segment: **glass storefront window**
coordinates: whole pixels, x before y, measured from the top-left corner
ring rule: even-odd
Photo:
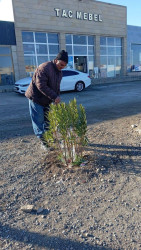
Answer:
[[[74,56],[74,68],[79,71],[86,73],[87,71],[87,57],[85,56]]]
[[[92,46],[88,46],[88,55],[94,55],[94,47]]]
[[[71,54],[72,56],[72,45],[66,45],[66,50],[70,56]]]
[[[73,68],[73,56],[68,56],[68,67]]]
[[[116,47],[116,55],[122,55],[122,52],[121,47]]]
[[[83,55],[87,54],[87,47],[85,46],[74,46],[74,55]]]
[[[120,75],[121,67],[121,56],[116,56],[116,70],[115,68],[116,72],[116,75]]]
[[[49,33],[48,36],[48,43],[54,43],[58,44],[59,43],[58,38],[58,34]]]
[[[100,59],[100,76],[104,78],[108,77],[107,76],[107,56],[101,56]]]
[[[35,34],[35,41],[38,43],[47,43],[46,34],[47,33],[43,33],[37,32]]]
[[[112,37],[107,37],[107,45],[110,46],[114,45],[114,38]]]
[[[73,43],[76,44],[86,45],[87,44],[86,37],[86,36],[79,35],[81,36],[77,35],[73,35]]]
[[[93,67],[94,65],[94,37],[92,36],[76,35],[70,34],[66,34],[66,49],[68,53],[70,62],[68,64],[69,67],[76,69],[83,72],[87,72],[92,71],[93,73],[94,69]]]
[[[115,45],[118,46],[122,46],[122,39],[120,38],[115,38]]]
[[[54,54],[56,56],[59,52],[59,46],[57,45],[49,45],[49,54]]]
[[[100,45],[106,45],[106,37],[100,37]]]
[[[88,45],[93,45],[94,47],[94,37],[90,36],[88,36]]]
[[[107,66],[107,57],[105,56],[101,56],[100,58],[100,62],[102,66]]]
[[[101,77],[113,77],[117,75],[120,75],[121,69],[122,48],[122,38],[112,37],[101,37],[100,40],[100,65]]]
[[[49,56],[49,60],[51,61],[55,59],[55,56]]]
[[[121,56],[116,56],[116,75],[120,75],[121,67]]]
[[[116,75],[120,75],[121,70],[121,66],[116,66],[115,71]]]
[[[48,56],[37,56],[37,60],[38,64],[39,65],[47,61],[48,61]]]
[[[12,68],[12,64],[11,57],[9,56],[0,56],[0,68],[7,68],[9,72],[10,69],[10,72]]]
[[[131,44],[131,71],[141,71],[141,44]]]
[[[72,35],[68,34],[66,34],[66,44],[72,44]]]
[[[100,47],[100,55],[107,55],[107,48],[105,46],[101,46],[103,47]]]
[[[24,54],[35,54],[35,48],[34,44],[23,44]]]
[[[38,65],[49,60],[53,60],[55,58],[59,51],[59,45],[58,34],[56,33],[35,32],[33,32],[23,31],[22,33],[23,43],[24,54],[25,64],[25,68],[28,76],[30,71],[31,72],[33,73]]]
[[[121,56],[116,56],[116,64],[117,66],[121,66]]]
[[[93,56],[89,56],[88,58],[89,70],[93,70],[94,68],[94,57]]]
[[[37,66],[36,61],[36,57],[34,56],[24,56],[25,64],[26,71],[27,73],[34,72]]]
[[[108,65],[115,65],[115,57],[113,56],[108,56]]]
[[[6,47],[2,46],[0,48],[0,83],[1,85],[14,84],[14,78],[13,67],[11,53],[10,47]]]
[[[0,47],[0,56],[1,54],[5,55],[9,55],[11,52],[10,53],[10,48],[8,47]]]
[[[108,55],[115,55],[115,47],[108,47]]]
[[[34,42],[33,33],[34,32],[24,32],[26,31],[22,32],[22,41],[25,42]]]
[[[47,47],[47,45],[41,44],[36,44],[36,53],[39,54],[48,54]]]

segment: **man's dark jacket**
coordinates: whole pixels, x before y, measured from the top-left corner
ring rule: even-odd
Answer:
[[[49,61],[51,62],[46,62],[38,66],[32,78],[32,80],[25,94],[25,96],[34,102],[42,106],[46,107],[60,95],[60,84],[62,77],[62,72],[58,70],[54,61]]]

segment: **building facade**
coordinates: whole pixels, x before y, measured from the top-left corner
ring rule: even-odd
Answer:
[[[41,63],[48,60],[53,60],[60,49],[66,49],[69,54],[69,66],[84,72],[89,72],[98,71],[101,77],[113,77],[126,74],[126,50],[127,22],[126,7],[118,5],[110,4],[92,0],[21,0],[12,0],[15,24],[15,30],[17,46],[17,65],[15,68],[15,76],[16,80],[32,74],[36,67]]]

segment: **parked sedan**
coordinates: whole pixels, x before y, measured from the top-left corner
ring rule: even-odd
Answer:
[[[83,89],[87,87],[91,84],[91,80],[88,74],[84,73],[71,69],[66,69],[62,70],[63,75],[60,87],[61,92],[62,91],[67,91],[72,90],[79,91],[79,92],[83,90]],[[25,93],[31,81],[31,77],[27,77],[22,79],[21,79],[15,82],[15,86],[14,88],[15,92],[22,94],[26,94]]]

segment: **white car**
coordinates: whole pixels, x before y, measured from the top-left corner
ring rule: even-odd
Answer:
[[[80,92],[81,91],[85,88],[89,86],[91,84],[91,80],[88,74],[78,71],[71,69],[65,69],[63,70],[62,71],[63,75],[60,87],[61,92],[62,91],[66,91],[75,90]],[[21,79],[15,82],[14,91],[21,94],[25,94],[26,91],[31,81],[31,77],[27,77],[22,79]]]

